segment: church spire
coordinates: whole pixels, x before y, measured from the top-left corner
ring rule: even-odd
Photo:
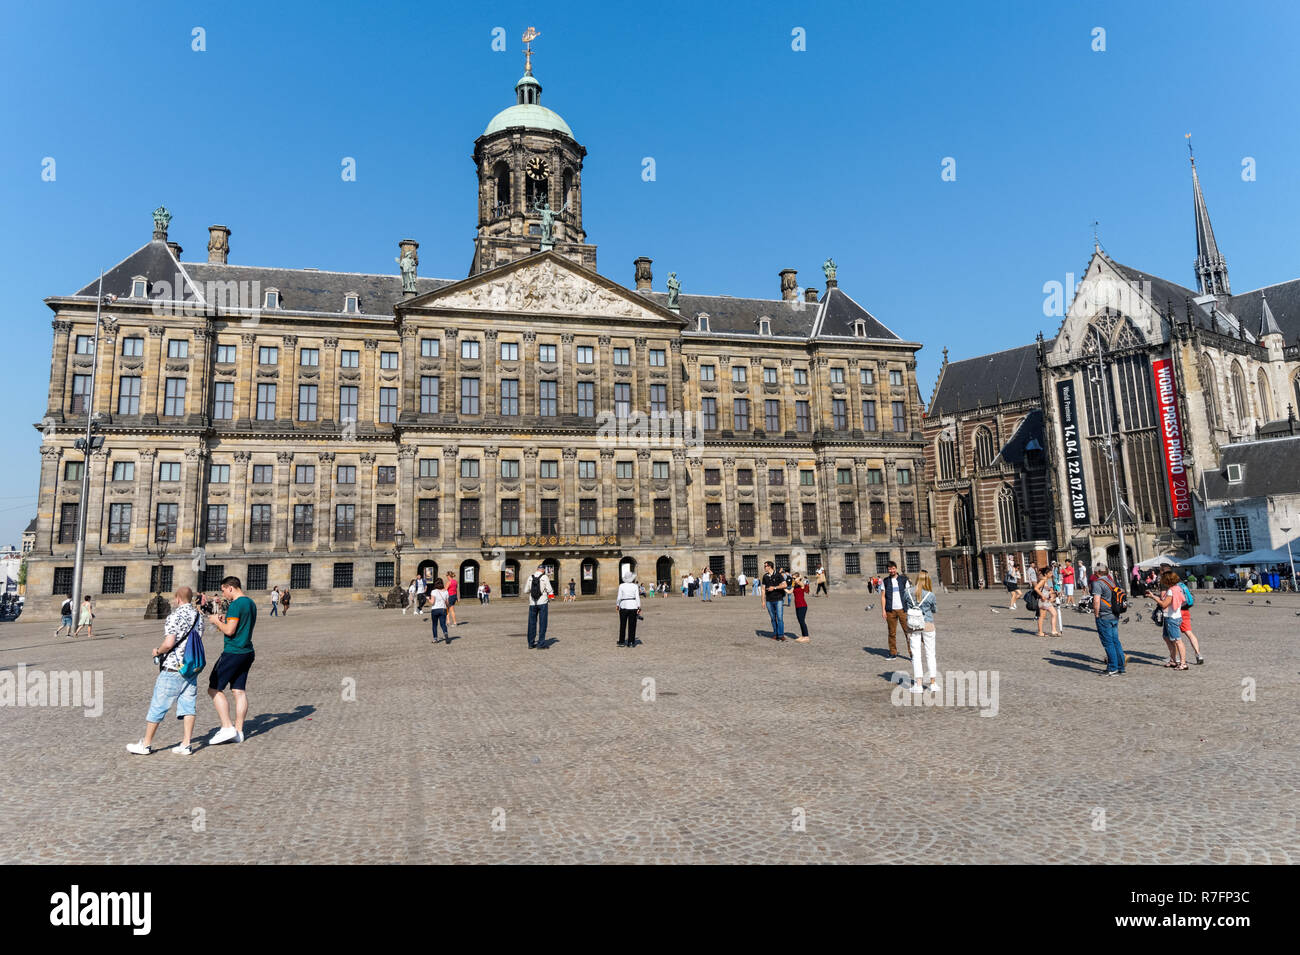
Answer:
[[[1225,260],[1218,249],[1197,173],[1190,135],[1187,135],[1194,190],[1194,210],[1197,250],[1195,268],[1200,294],[1230,295],[1228,272]]]

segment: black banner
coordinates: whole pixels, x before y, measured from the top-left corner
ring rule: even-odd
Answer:
[[[1064,492],[1073,527],[1090,525],[1082,460],[1082,448],[1073,380],[1064,380],[1057,383],[1058,399],[1062,430],[1063,454],[1066,468]]]

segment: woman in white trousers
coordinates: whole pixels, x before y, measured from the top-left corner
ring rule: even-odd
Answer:
[[[914,590],[909,590],[910,605],[921,610],[924,617],[924,629],[908,632],[909,647],[914,671],[913,693],[923,693],[925,689],[938,690],[936,679],[935,640],[936,635],[934,616],[937,609],[937,601],[934,593],[932,580],[927,571],[921,570],[917,575]],[[925,657],[925,666],[928,673],[928,685],[923,685],[922,650]]]

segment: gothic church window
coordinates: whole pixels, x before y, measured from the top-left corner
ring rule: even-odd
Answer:
[[[1211,430],[1217,429],[1220,425],[1220,417],[1217,399],[1217,378],[1213,364],[1208,356],[1203,355],[1199,365],[1199,375],[1204,397],[1208,423]]]
[[[987,468],[992,463],[994,456],[994,443],[991,431],[986,427],[982,427],[977,430],[975,437],[975,463],[977,468]]]
[[[1271,390],[1264,372],[1261,368],[1257,374],[1257,388],[1259,396],[1259,406],[1261,419],[1267,422],[1273,419],[1272,404],[1270,397]]]
[[[1239,427],[1243,425],[1249,415],[1249,411],[1246,396],[1246,389],[1243,372],[1239,363],[1234,362],[1231,371],[1231,380],[1234,405],[1234,409]]]
[[[1000,529],[1003,543],[1011,543],[1020,539],[1019,515],[1014,492],[1010,485],[1004,484],[998,492],[998,509]]]

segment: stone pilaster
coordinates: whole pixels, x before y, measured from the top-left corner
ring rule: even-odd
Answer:
[[[562,450],[563,464],[563,487],[562,504],[558,518],[560,526],[558,532],[566,537],[577,533],[578,519],[577,448],[567,447]]]
[[[207,476],[204,472],[207,459],[207,449],[202,447],[185,449],[182,479],[182,489],[180,513],[178,517],[177,550],[188,555],[197,545],[201,537],[198,531],[198,524],[207,516],[199,514],[203,487],[206,483]]]
[[[233,464],[231,470],[231,503],[228,515],[228,536],[231,554],[242,554],[245,550],[245,545],[248,535],[247,523],[248,507],[248,491],[251,478],[250,462],[252,457],[250,451],[238,450],[233,453]]]
[[[294,452],[281,450],[277,452],[277,461],[275,475],[275,494],[276,502],[273,514],[273,550],[279,554],[287,550],[292,539],[293,510],[291,504],[291,483],[293,479]]]
[[[358,402],[358,431],[374,432],[378,418],[378,365],[379,359],[377,339],[365,339],[364,344],[364,351],[361,357],[361,370],[362,374]]]
[[[363,452],[360,456],[360,463],[358,479],[360,492],[357,502],[356,518],[358,550],[379,550],[388,543],[381,544],[374,539],[374,517],[376,505],[374,493],[377,455],[371,452]],[[404,532],[410,533],[404,528]]]
[[[45,444],[40,447],[41,461],[40,492],[39,490],[37,536],[33,553],[49,556],[53,555],[53,544],[57,537],[57,494],[62,475],[61,471],[62,447],[52,444]]]
[[[157,451],[151,448],[139,450],[136,471],[136,493],[133,503],[133,520],[139,537],[132,542],[134,549],[143,544],[145,550],[150,552],[154,543],[154,492],[157,475],[156,457]]]
[[[242,361],[238,367],[234,393],[235,402],[234,415],[235,422],[250,422],[255,412],[256,392],[256,374],[258,366],[258,355],[257,336],[252,333],[243,333],[240,338],[240,349],[243,355]]]
[[[689,465],[686,450],[673,450],[673,511],[678,546],[687,546],[691,540],[691,509],[686,480],[686,469]]]
[[[404,322],[400,330],[401,340],[400,358],[401,366],[401,388],[399,421],[403,423],[415,422],[419,408],[418,368],[419,360],[418,329],[413,325]]]
[[[535,445],[524,448],[524,486],[526,499],[521,520],[521,533],[525,535],[540,533],[540,517],[537,482],[537,462],[539,450]]]
[[[156,424],[163,410],[163,397],[161,390],[165,375],[166,348],[164,340],[165,326],[157,324],[149,326],[149,333],[145,343],[141,406],[141,413],[145,424]]]
[[[759,548],[765,548],[771,544],[771,530],[770,511],[768,499],[768,486],[767,459],[763,457],[756,457],[753,462],[755,471],[756,491],[756,535]]]
[[[334,337],[324,339],[321,353],[320,386],[318,405],[322,426],[328,427],[333,424],[343,425],[336,418],[339,406],[338,378],[339,366],[339,339]]]
[[[54,320],[52,324],[54,334],[50,381],[47,408],[47,415],[58,421],[63,421],[67,406],[68,382],[68,362],[70,346],[70,337],[73,326],[72,321]]]
[[[488,446],[483,449],[482,499],[481,506],[481,535],[491,537],[496,536],[500,530],[498,518],[497,491],[499,472],[499,447]]]
[[[455,548],[457,531],[456,522],[457,516],[456,512],[459,446],[444,446],[443,451],[442,482],[442,524],[441,529],[444,548]],[[451,335],[453,344],[455,337]]]
[[[616,528],[615,480],[613,462],[615,451],[611,449],[599,449],[598,479],[600,488],[600,507],[598,513],[597,534],[609,533],[611,528]]]
[[[280,350],[279,370],[277,394],[277,421],[281,426],[293,428],[297,413],[298,396],[297,389],[299,368],[297,350],[298,336],[284,335],[282,339],[283,344]]]
[[[558,410],[561,415],[575,415],[577,410],[576,365],[576,357],[574,339],[574,335],[570,333],[561,333],[560,368],[564,387],[560,388],[560,401]]]
[[[444,416],[444,420],[459,421],[460,405],[460,385],[458,328],[448,328],[444,330],[443,361],[443,378],[440,384],[440,410]],[[449,546],[454,545],[454,537],[448,542]],[[454,492],[450,497],[454,500]]]
[[[317,483],[317,511],[315,548],[317,552],[326,552],[332,550],[335,544],[333,502],[334,471],[335,451],[318,452]]]
[[[638,509],[639,541],[642,546],[650,546],[653,542],[654,525],[651,489],[651,453],[648,448],[637,449],[637,481],[639,505]]]

